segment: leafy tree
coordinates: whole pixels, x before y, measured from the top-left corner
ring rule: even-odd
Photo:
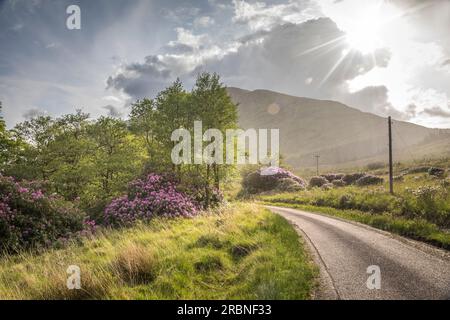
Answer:
[[[1,113],[2,111],[2,104],[0,100],[0,165],[2,169],[7,163],[10,158],[11,149],[14,147],[15,143],[11,136],[10,132],[6,129],[6,125],[3,119],[3,117]]]
[[[220,82],[220,78],[217,74],[201,73],[198,77],[194,88],[192,92],[192,97],[191,101],[195,116],[195,120],[201,120],[203,124],[203,131],[212,128],[220,130],[224,136],[227,129],[233,129],[237,128],[237,121],[238,117],[237,110],[237,105],[233,103],[227,92],[226,87]],[[206,163],[205,182],[205,190],[208,205],[210,195],[209,194],[211,179],[213,179],[214,186],[219,190],[221,179],[227,176],[231,168],[230,166],[224,164],[221,166],[215,163],[210,165]],[[226,152],[225,147],[222,152]]]
[[[189,122],[190,107],[189,102],[189,94],[184,89],[181,82],[178,78],[173,84],[158,94],[155,100],[156,115],[155,119],[157,124],[155,128],[156,139],[159,143],[158,147],[162,155],[162,161],[171,165],[173,171],[180,170],[180,167],[177,168],[171,161],[171,151],[176,143],[171,140],[172,132],[182,127],[186,128],[194,124]]]
[[[127,129],[127,125],[123,120],[110,117],[101,117],[88,128],[89,137],[92,141],[94,149],[90,156],[93,166],[92,171],[93,179],[89,186],[90,199],[99,200],[104,200],[116,195],[125,189],[127,183],[140,173],[145,157],[145,151],[144,147]]]

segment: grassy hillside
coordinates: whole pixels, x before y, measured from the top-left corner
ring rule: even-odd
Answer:
[[[323,165],[337,165],[362,163],[372,161],[378,157],[386,158],[387,152],[387,120],[381,117],[369,113],[365,113],[337,102],[296,97],[265,90],[248,91],[236,88],[227,88],[234,102],[239,103],[239,123],[244,128],[280,128],[280,143],[281,153],[289,164],[296,168],[315,166],[314,154],[320,154],[320,160]],[[450,144],[450,130],[431,129],[405,122],[395,121],[393,127],[394,150],[396,154],[410,157],[413,153],[416,157],[439,155],[449,150],[441,147]]]
[[[61,250],[53,250],[40,255],[27,253],[2,257],[0,261],[0,299],[308,299],[314,286],[315,268],[310,262],[295,231],[286,220],[254,205],[244,204],[234,204],[229,207],[216,212],[202,215],[196,218],[167,220],[160,219],[128,229],[111,231],[104,230],[103,234]],[[81,269],[81,290],[68,290],[66,286],[67,275],[66,270],[69,265],[78,265]]]

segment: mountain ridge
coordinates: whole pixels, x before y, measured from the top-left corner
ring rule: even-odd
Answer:
[[[339,102],[328,100],[322,100],[304,97],[298,97],[265,89],[249,90],[233,87],[226,88],[233,101],[238,104],[239,124],[243,129],[256,128],[280,129],[280,151],[287,163],[295,167],[313,166],[315,162],[314,155],[320,155],[322,163],[328,165],[338,165],[379,158],[387,153],[387,119],[371,113],[362,111]],[[394,150],[399,157],[405,150],[409,153],[414,152],[414,147],[425,143],[427,139],[434,143],[438,140],[444,140],[450,144],[450,130],[430,128],[403,121],[394,121]],[[438,156],[442,154],[441,147],[436,147],[434,152],[427,151],[426,156],[434,155]]]

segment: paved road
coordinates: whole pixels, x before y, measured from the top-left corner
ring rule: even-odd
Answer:
[[[310,246],[312,254],[321,268],[320,287],[316,295],[316,299],[450,299],[450,261],[448,253],[381,231],[362,225],[320,215],[293,209],[273,207],[268,208],[284,217],[296,225]],[[368,271],[368,266],[378,266],[380,271],[380,289],[368,289],[367,280],[371,277],[369,283],[372,288],[378,284],[373,276],[377,272],[372,269]]]

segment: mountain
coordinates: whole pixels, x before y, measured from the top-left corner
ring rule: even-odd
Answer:
[[[320,155],[320,164],[325,165],[355,165],[377,160],[385,160],[388,152],[388,119],[372,114],[363,112],[335,101],[319,100],[292,96],[267,90],[259,90],[251,91],[230,87],[228,91],[233,101],[239,105],[239,124],[244,129],[255,128],[280,129],[280,151],[284,160],[295,168],[315,166],[315,155]],[[450,156],[450,129],[433,129],[402,121],[393,121],[393,136],[394,156],[395,160],[420,160],[416,158],[440,156],[444,153]]]

